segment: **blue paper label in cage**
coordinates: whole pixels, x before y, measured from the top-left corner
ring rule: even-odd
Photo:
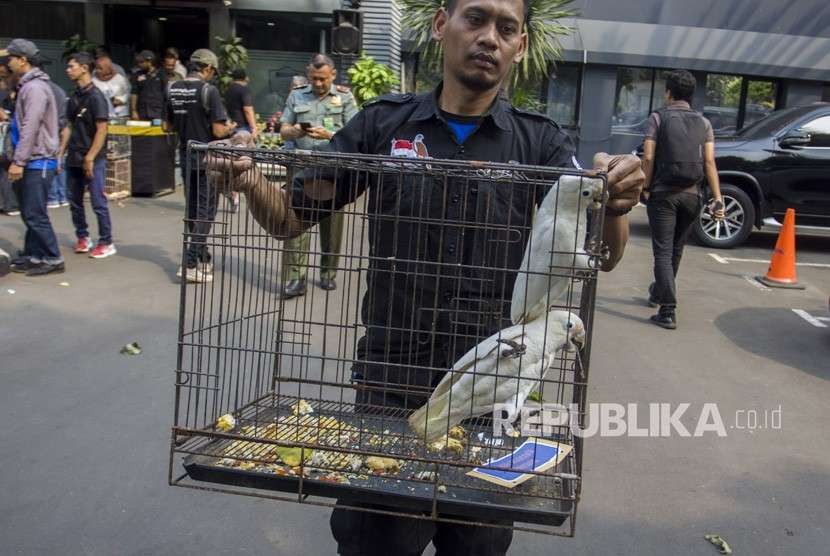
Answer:
[[[494,460],[490,460],[481,467],[476,468],[466,474],[475,477],[507,487],[513,487],[534,477],[534,473],[542,472],[559,464],[573,449],[570,445],[543,439],[531,438],[524,442],[511,453]]]

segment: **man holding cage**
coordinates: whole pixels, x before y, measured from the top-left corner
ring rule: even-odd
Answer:
[[[358,410],[389,407],[413,409],[424,403],[445,370],[480,338],[484,328],[499,330],[499,314],[489,322],[448,322],[439,314],[460,314],[459,307],[477,287],[481,302],[492,310],[504,296],[506,277],[496,278],[483,296],[475,276],[430,279],[423,269],[459,265],[488,272],[488,263],[503,268],[519,268],[524,244],[490,233],[465,233],[472,222],[487,222],[493,231],[500,226],[529,226],[538,195],[506,195],[492,179],[484,192],[466,182],[463,192],[452,180],[430,186],[428,180],[417,190],[407,184],[384,192],[385,183],[355,180],[355,172],[299,176],[287,190],[276,190],[259,172],[248,157],[234,160],[213,160],[216,177],[232,175],[231,187],[246,194],[251,215],[267,230],[277,237],[293,237],[369,190],[369,213],[375,215],[368,239],[372,254],[362,314],[367,333],[358,343],[353,376]],[[443,81],[432,94],[420,95],[387,95],[368,105],[330,140],[330,152],[509,163],[555,167],[575,167],[574,147],[569,137],[549,118],[513,108],[501,89],[512,65],[521,61],[527,47],[526,22],[529,2],[521,0],[451,0],[433,16],[433,38],[444,43]],[[338,507],[332,514],[331,525],[340,555],[420,555],[431,541],[440,555],[505,555],[513,537],[511,528],[465,525],[396,516],[375,512],[369,513]],[[603,239],[610,253],[601,270],[610,270],[619,262],[628,237],[627,213],[637,202],[644,178],[638,158],[629,155],[613,156],[601,153],[594,158],[594,169],[608,172],[608,190]],[[418,280],[433,316],[420,323],[419,308],[406,309],[415,297],[407,280]],[[419,278],[395,279],[402,272],[383,259],[397,254],[399,265],[409,260],[429,259],[425,266],[408,274]],[[417,335],[395,332],[401,323],[431,335],[426,343]],[[422,222],[441,222],[440,238],[430,238]],[[414,253],[421,232],[426,234],[431,253]],[[487,313],[470,308],[468,314]],[[387,226],[398,226],[397,234]]]

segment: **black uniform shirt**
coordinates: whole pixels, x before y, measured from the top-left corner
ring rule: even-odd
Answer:
[[[91,83],[83,88],[76,88],[66,107],[66,116],[68,123],[72,128],[67,150],[67,167],[82,167],[84,158],[91,147],[96,132],[97,122],[107,121],[109,112],[107,100],[101,91]],[[106,147],[102,147],[96,157],[96,161],[103,159],[106,155]]]
[[[133,78],[133,90],[137,96],[137,109],[140,120],[150,120],[162,118],[164,108],[166,88],[167,88],[166,78],[163,72],[157,69],[150,73],[143,72],[136,74]]]
[[[179,137],[180,148],[183,162],[189,140],[206,143],[214,139],[212,131],[212,123],[227,121],[227,114],[218,89],[214,86],[199,79],[187,79],[174,83],[170,88],[164,118],[172,124]]]
[[[244,107],[253,105],[251,92],[248,86],[238,83],[232,83],[228,88],[225,97],[225,104],[230,119],[237,123],[238,127],[247,127],[248,123],[245,117],[243,109]]]
[[[367,332],[358,347],[358,359],[389,362],[392,366],[362,364],[354,369],[355,379],[374,384],[390,384],[429,389],[455,360],[478,341],[509,324],[509,305],[515,274],[523,256],[534,207],[543,197],[547,189],[482,180],[429,178],[414,172],[403,176],[392,170],[380,180],[367,180],[364,173],[337,176],[334,209],[342,208],[368,189],[368,203],[370,260],[361,316]],[[440,87],[433,93],[416,96],[411,94],[383,96],[368,105],[331,139],[329,151],[404,156],[419,154],[441,159],[469,160],[557,167],[573,167],[575,151],[571,140],[551,118],[513,108],[506,96],[500,95],[469,137],[460,145],[437,105]],[[294,182],[292,203],[302,219],[317,220],[327,213],[304,195],[301,177]],[[391,401],[387,395],[375,404],[417,406],[424,398],[416,395]]]

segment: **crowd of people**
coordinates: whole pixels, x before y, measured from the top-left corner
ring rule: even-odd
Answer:
[[[178,135],[189,232],[184,266],[177,273],[183,280],[200,283],[213,281],[211,255],[205,243],[217,210],[219,191],[205,185],[204,165],[186,159],[189,141],[205,143],[245,132],[253,144],[259,133],[246,71],[237,68],[223,97],[213,83],[218,75],[219,59],[208,49],[197,49],[190,57],[187,72],[175,48],[166,49],[160,61],[154,52],[144,49],[137,54],[129,77],[104,48],[69,55],[65,73],[77,85],[70,97],[43,72],[44,59],[33,42],[15,38],[0,55],[0,120],[9,122],[0,170],[0,210],[11,216],[21,215],[26,227],[25,245],[10,269],[32,276],[64,271],[65,263],[46,209],[69,205],[77,240],[72,250],[100,259],[117,254],[105,192],[107,124],[117,118],[151,121]],[[661,308],[652,320],[664,328],[676,328],[676,277],[686,237],[702,206],[699,184],[705,179],[710,184],[714,203],[709,209],[714,218],[724,217],[715,165],[711,125],[688,105],[695,87],[694,76],[681,70],[668,74],[664,108],[651,115],[644,143],[644,162],[649,220],[653,231],[654,281],[649,288],[649,304]],[[335,85],[337,73],[333,60],[325,54],[315,54],[309,62],[306,76],[295,76],[276,129],[287,147],[312,150],[327,149],[334,135],[358,114],[359,108],[347,86]],[[306,232],[286,241],[281,293],[285,299],[306,294],[310,235]],[[318,286],[325,290],[334,290],[343,226],[342,215],[336,212],[318,222],[322,256]],[[98,222],[98,242],[92,242],[83,206],[86,192]],[[701,164],[677,165],[670,158],[693,159],[700,152]],[[239,192],[227,192],[234,211],[239,207]]]
[[[159,63],[155,52],[143,50],[136,55],[129,76],[123,67],[113,61],[108,50],[101,46],[93,52],[74,52],[66,58],[65,73],[76,86],[69,94],[48,77],[42,67],[49,62],[34,42],[24,39],[14,39],[0,53],[0,127],[2,131],[2,150],[0,154],[0,212],[8,216],[21,216],[26,229],[23,247],[11,261],[10,270],[32,276],[64,272],[66,264],[47,210],[69,206],[76,237],[73,251],[99,260],[116,254],[112,222],[105,192],[107,161],[108,124],[114,121],[141,120],[176,131],[183,150],[189,140],[205,142],[226,136],[235,129],[243,129],[256,136],[256,121],[246,73],[237,69],[224,100],[211,82],[217,75],[219,63],[215,54],[206,49],[196,50],[190,58],[190,72],[186,70],[175,47],[166,49]],[[99,238],[93,243],[86,220],[84,201],[86,193],[97,220]],[[187,97],[195,88],[204,89],[209,103],[191,102],[203,96]],[[195,259],[205,258],[196,244],[192,249]],[[184,276],[195,280],[202,275],[192,270]],[[193,200],[187,205],[194,210],[199,203]],[[233,195],[234,206],[238,207],[238,195]],[[186,159],[182,150],[182,169]]]

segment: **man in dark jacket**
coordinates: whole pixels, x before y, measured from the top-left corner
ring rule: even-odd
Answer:
[[[11,270],[33,276],[64,271],[65,265],[46,208],[48,192],[58,164],[57,157],[59,145],[57,108],[54,94],[49,84],[49,77],[31,62],[39,60],[40,54],[36,44],[24,39],[14,39],[7,47],[10,68],[20,78],[12,127],[14,150],[13,161],[8,170],[8,178],[12,181],[26,228],[23,256],[12,263]]]
[[[157,67],[155,54],[148,50],[143,50],[136,57],[139,65],[140,71],[133,76],[131,100],[131,117],[135,120],[153,120],[162,119],[167,88],[166,74]]]
[[[463,180],[395,180],[372,182],[368,239],[371,259],[362,314],[365,334],[358,342],[354,376],[357,406],[413,408],[426,401],[423,386],[432,383],[431,368],[447,368],[471,347],[476,336],[488,337],[492,329],[471,334],[450,316],[423,317],[419,315],[454,315],[465,299],[503,308],[503,292],[484,270],[471,280],[453,277],[441,284],[426,277],[401,279],[389,259],[426,261],[430,264],[476,266],[483,260],[490,267],[519,266],[523,249],[508,250],[510,241],[487,234],[466,234],[461,224],[471,221],[501,227],[529,224],[536,200],[527,195],[491,195],[495,206],[466,196]],[[443,81],[431,94],[386,95],[365,107],[331,138],[329,151],[377,155],[424,156],[409,141],[421,135],[434,158],[528,164],[558,167],[575,165],[574,146],[568,135],[548,117],[513,108],[501,88],[512,67],[521,61],[527,46],[527,1],[450,0],[433,17],[433,37],[444,44]],[[341,556],[420,556],[431,541],[439,555],[504,556],[511,542],[512,529],[413,519],[336,507],[329,522]],[[300,176],[285,190],[275,189],[249,160],[239,159],[233,186],[245,193],[248,210],[265,229],[277,237],[294,236],[356,199],[363,192],[344,176],[331,182]],[[628,235],[628,213],[639,197],[642,180],[640,162],[635,156],[610,156],[602,152],[594,159],[594,168],[608,171],[609,197],[602,234],[611,254],[602,268],[609,271],[621,259]],[[413,241],[407,232],[440,219],[443,242]],[[400,322],[420,327],[414,335],[401,332]],[[421,333],[435,339],[420,345]],[[399,233],[388,233],[399,222]],[[483,191],[474,194],[480,198],[490,194]],[[495,318],[487,326],[500,326]],[[418,301],[398,303],[403,298]]]

